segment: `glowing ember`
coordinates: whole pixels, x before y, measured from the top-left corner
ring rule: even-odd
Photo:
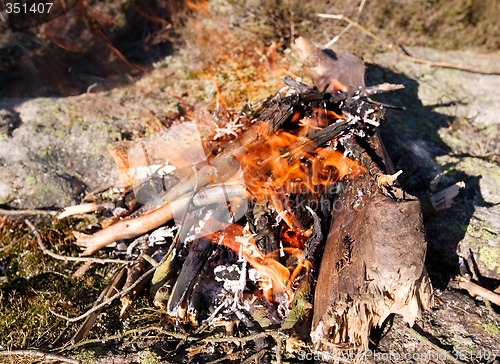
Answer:
[[[287,268],[276,260],[273,253],[266,255],[263,254],[256,245],[252,235],[239,224],[232,224],[222,231],[213,234],[209,237],[214,243],[226,246],[239,254],[250,263],[259,274],[260,285],[266,298],[271,302],[275,301],[275,296],[278,295],[284,296],[289,303],[293,297],[293,291],[292,287],[293,281],[300,272],[303,266],[309,266],[299,258],[303,250],[297,249],[286,249],[293,255],[297,257],[296,263]]]

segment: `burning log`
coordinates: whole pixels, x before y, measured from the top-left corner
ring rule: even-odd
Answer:
[[[378,133],[373,133],[362,137],[356,136],[343,143],[368,172],[355,179],[342,181],[337,199],[339,208],[334,212],[317,281],[311,337],[317,349],[330,351],[361,349],[367,349],[370,330],[382,323],[392,313],[402,314],[405,321],[412,325],[421,310],[432,306],[432,288],[424,266],[426,243],[419,200],[392,185],[399,172],[393,176],[383,174],[394,172]],[[332,58],[300,37],[296,44],[299,53],[308,63],[314,79],[324,88],[347,84],[340,89],[364,87],[363,70],[358,67],[359,62],[355,62],[351,73],[345,73],[352,58],[339,55],[337,59]],[[331,75],[337,78],[332,82]]]
[[[242,130],[232,142],[222,142],[219,129],[213,140],[200,149],[213,151],[189,161],[185,141],[177,142],[168,135],[169,168],[156,167],[152,175],[135,185],[128,170],[132,164],[123,153],[113,150],[125,185],[132,188],[135,197],[143,206],[125,218],[105,220],[106,227],[92,235],[74,232],[78,245],[84,248],[83,255],[90,255],[116,241],[123,245],[132,262],[119,282],[127,288],[151,263],[155,271],[150,283],[155,305],[164,308],[173,318],[201,327],[237,321],[252,332],[279,327],[312,339],[318,350],[346,347],[350,349],[366,348],[371,328],[381,324],[390,313],[401,313],[410,324],[422,309],[431,304],[431,287],[423,266],[426,245],[418,201],[393,185],[399,173],[394,174],[377,131],[384,114],[383,106],[368,99],[370,95],[400,89],[399,85],[381,85],[369,87],[355,83],[363,79],[364,70],[352,56],[346,64],[339,57],[334,61],[302,39],[298,41],[299,54],[306,55],[313,52],[317,64],[309,63],[320,88],[308,86],[290,78],[285,79],[285,88],[262,102],[238,120]],[[146,160],[157,166],[155,153],[162,153],[157,147]],[[124,296],[122,316],[131,303],[132,296]],[[76,338],[84,337],[90,325],[84,325],[85,333],[76,334]],[[351,61],[358,65],[351,70],[347,67]],[[152,191],[156,196],[146,198]],[[190,128],[187,123],[179,127]]]

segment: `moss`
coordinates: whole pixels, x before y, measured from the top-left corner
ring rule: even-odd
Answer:
[[[159,363],[161,358],[156,354],[148,350],[145,350],[142,354],[141,358],[138,359],[138,363],[141,364],[154,364]]]
[[[74,264],[53,259],[45,255],[39,250],[36,240],[23,224],[4,219],[0,221],[0,248],[0,266],[4,267],[1,272],[0,289],[0,346],[15,349],[30,347],[45,349],[51,349],[66,342],[77,327],[78,323],[69,324],[53,315],[50,309],[70,316],[77,315],[96,299],[102,284],[104,267],[100,266],[93,267],[88,273],[85,279],[75,279],[68,271]],[[52,250],[65,255],[76,255],[77,249],[64,240],[65,234],[59,233],[70,228],[63,222],[52,225],[46,222],[46,227],[39,230],[45,243]]]
[[[483,325],[483,326],[487,333],[491,336],[495,338],[500,338],[500,328],[497,323],[491,322],[489,322]]]
[[[27,186],[33,186],[37,184],[37,178],[34,176],[30,176],[26,178],[25,181],[24,181]]]
[[[479,255],[479,259],[490,271],[496,271],[500,275],[500,247],[486,246],[480,248]]]
[[[78,360],[83,364],[93,364],[97,362],[95,352],[92,350],[88,350],[84,349],[78,353],[74,358]]]
[[[490,231],[487,227],[479,226],[474,225],[476,224],[472,224],[468,226],[467,230],[467,234],[471,236],[485,241],[489,241],[495,238],[495,234]]]

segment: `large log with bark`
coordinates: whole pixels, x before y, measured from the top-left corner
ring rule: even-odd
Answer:
[[[367,348],[370,330],[381,325],[390,314],[400,314],[411,326],[422,310],[432,306],[432,287],[424,266],[426,242],[419,200],[391,184],[394,180],[383,173],[394,173],[390,159],[385,151],[379,132],[361,138],[354,136],[343,144],[368,171],[355,179],[341,181],[340,186],[320,268],[315,293],[311,337],[317,349],[329,350],[361,348]],[[295,45],[297,52],[303,59],[318,87],[327,90],[353,90],[364,86],[364,67],[358,58],[344,53],[320,50],[303,38],[298,38]]]

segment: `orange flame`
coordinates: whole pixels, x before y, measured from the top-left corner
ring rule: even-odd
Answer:
[[[347,176],[354,177],[365,170],[356,162],[345,157],[339,151],[315,146],[308,138],[284,130],[277,133],[270,133],[267,127],[259,129],[260,135],[258,141],[249,145],[245,153],[239,154],[237,158],[242,167],[247,188],[257,200],[271,199],[273,191],[282,190],[286,194],[310,193],[317,195],[321,194],[327,186]]]
[[[264,295],[270,302],[274,302],[275,294],[284,295],[289,303],[293,298],[294,294],[292,286],[295,279],[300,273],[304,267],[307,269],[311,268],[308,262],[301,259],[302,250],[298,249],[288,248],[285,251],[296,258],[296,264],[286,267],[273,258],[276,253],[264,255],[257,246],[252,236],[247,233],[241,225],[233,224],[223,230],[208,237],[215,243],[228,247],[246,259],[254,269],[256,269],[260,276],[260,285]]]
[[[252,197],[259,202],[271,202],[286,223],[281,229],[280,242],[282,247],[279,251],[264,255],[257,246],[252,236],[239,225],[234,224],[210,237],[213,242],[226,246],[243,256],[258,272],[261,278],[259,287],[270,302],[275,302],[276,295],[284,296],[289,304],[294,296],[294,282],[304,271],[308,272],[312,265],[303,255],[306,241],[312,229],[304,229],[291,211],[289,195],[306,193],[317,198],[325,191],[326,187],[345,177],[353,177],[365,171],[357,162],[344,157],[342,153],[334,149],[320,147],[305,136],[311,129],[320,129],[335,120],[344,118],[336,113],[317,109],[311,118],[303,118],[300,111],[291,116],[291,120],[297,127],[294,132],[281,130],[275,133],[271,132],[268,124],[264,122],[257,124],[250,133],[254,137],[249,140],[242,139],[243,150],[235,155],[241,166],[246,186]],[[279,262],[287,262],[286,266]]]

